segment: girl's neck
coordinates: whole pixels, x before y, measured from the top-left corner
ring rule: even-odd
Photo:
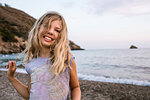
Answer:
[[[41,48],[40,51],[40,55],[38,56],[43,57],[49,57],[50,55],[50,50],[46,48]]]

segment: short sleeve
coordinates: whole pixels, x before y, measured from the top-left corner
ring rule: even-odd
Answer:
[[[28,63],[25,67],[26,72],[30,75],[31,75],[31,71],[28,65]]]
[[[70,62],[70,67],[72,65],[73,59],[75,59],[74,55],[73,57],[72,55]]]

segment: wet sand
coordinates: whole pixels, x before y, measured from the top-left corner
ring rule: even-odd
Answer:
[[[80,80],[80,86],[82,94],[82,100],[150,100],[150,86],[138,86],[134,85],[120,84],[113,83],[99,82],[94,81]],[[8,80],[6,76],[7,72],[3,71],[0,71],[0,100],[24,100],[16,91],[13,87]],[[22,82],[27,86],[28,80],[27,74],[17,73],[14,75]]]

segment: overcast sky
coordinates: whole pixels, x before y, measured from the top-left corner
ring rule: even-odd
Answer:
[[[42,16],[45,12],[50,11],[56,11],[62,14],[64,17],[66,21],[68,28],[69,35],[69,39],[73,41],[77,44],[86,49],[106,49],[129,48],[132,44],[137,46],[140,48],[150,48],[150,0],[79,0],[44,0],[1,0],[0,3],[4,4],[5,3],[11,6],[12,7],[22,10],[37,19]]]

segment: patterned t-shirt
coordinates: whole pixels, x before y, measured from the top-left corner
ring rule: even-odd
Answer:
[[[69,91],[69,87],[70,73],[70,69],[71,68],[67,67],[64,72],[60,73],[59,76],[57,76],[53,74],[52,73],[49,66],[53,65],[49,61],[47,66],[47,60],[50,58],[46,58],[38,57],[39,58],[34,58],[27,64],[25,68],[28,74],[30,75],[31,79],[31,85],[30,96],[30,100],[66,100],[68,99]],[[71,66],[73,59],[73,57],[72,56],[70,63]]]

